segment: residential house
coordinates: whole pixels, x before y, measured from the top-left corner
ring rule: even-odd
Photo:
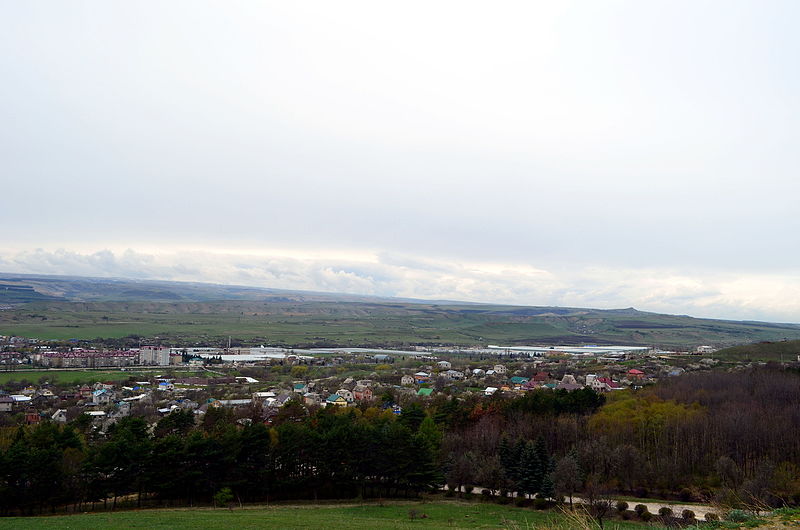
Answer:
[[[534,375],[532,379],[537,382],[544,382],[548,381],[551,377],[549,373],[541,371]]]
[[[359,384],[354,387],[353,392],[353,396],[355,400],[362,401],[368,401],[373,399],[373,392],[370,387]]]
[[[114,393],[110,390],[104,389],[100,389],[92,392],[92,403],[96,405],[106,405],[113,401],[114,397]]]
[[[430,375],[425,372],[421,371],[414,374],[414,378],[416,383],[418,384],[422,384],[430,382]]]
[[[12,397],[8,396],[0,396],[0,412],[12,412],[13,406],[15,401]]]
[[[448,370],[452,368],[451,362],[444,360],[441,361],[437,362],[437,366],[442,370]]]
[[[40,414],[36,411],[28,411],[25,415],[25,423],[28,425],[38,425],[41,420]]]
[[[529,378],[525,377],[517,376],[512,376],[509,381],[516,388],[520,388],[529,381]]]
[[[592,389],[598,392],[608,392],[614,390],[618,390],[622,389],[621,385],[609,378],[605,377],[598,377],[594,378],[590,385]]]
[[[400,384],[404,386],[409,386],[414,384],[415,380],[413,376],[411,375],[406,374],[401,377]]]
[[[340,396],[348,403],[352,403],[355,399],[352,391],[343,388],[338,390],[337,390],[336,394]]]
[[[463,380],[464,378],[464,373],[456,370],[450,370],[444,371],[441,375],[447,379],[452,380]]]
[[[302,395],[303,394],[307,393],[308,389],[308,385],[305,383],[299,382],[301,383],[295,383],[293,386],[293,392],[297,393]]]
[[[309,392],[303,395],[305,405],[312,405],[319,404],[321,401],[321,397],[318,393],[314,392]]]
[[[472,372],[473,377],[484,377],[486,374],[485,370],[481,369],[477,368],[479,369],[473,369]]]
[[[503,375],[507,373],[507,367],[502,364],[498,364],[493,367],[493,369],[496,374]]]
[[[59,409],[52,415],[51,419],[55,422],[60,423],[66,423],[67,421],[66,409]]]
[[[487,396],[493,396],[498,390],[498,388],[494,387],[488,387],[484,390],[484,394]]]
[[[639,380],[643,379],[645,375],[643,371],[636,369],[630,369],[626,374],[629,379],[632,379]]]
[[[325,402],[326,406],[336,406],[345,407],[348,405],[348,401],[341,395],[337,393],[338,394],[332,394],[327,398]]]

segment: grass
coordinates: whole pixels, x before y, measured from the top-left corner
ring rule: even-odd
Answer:
[[[326,504],[281,505],[273,507],[251,507],[233,510],[204,508],[182,509],[165,509],[95,513],[74,515],[0,519],[0,528],[13,528],[17,530],[45,528],[51,529],[70,528],[191,528],[217,529],[242,528],[342,529],[357,530],[417,528],[438,529],[467,528],[507,528],[516,529],[569,527],[571,523],[564,516],[555,512],[540,512],[516,507],[455,501],[429,503],[390,502],[383,505],[373,504],[354,505]],[[605,528],[623,530],[643,528],[642,524],[614,521],[605,523]],[[418,517],[411,520],[410,514],[413,509]]]
[[[0,335],[17,335],[58,340],[108,338],[116,339],[133,336],[151,338],[158,337],[173,344],[224,344],[230,335],[236,342],[247,344],[369,346],[423,344],[547,344],[610,343],[660,345],[669,347],[694,346],[707,343],[732,345],[767,340],[779,340],[784,337],[800,339],[800,326],[731,322],[644,313],[632,314],[589,310],[554,314],[541,309],[506,306],[439,306],[430,304],[220,301],[216,302],[37,302],[0,312]]]
[[[132,377],[140,377],[148,378],[153,375],[168,372],[178,376],[205,376],[203,371],[185,371],[168,370],[172,367],[159,367],[158,370],[146,371],[96,370],[25,370],[0,372],[0,386],[11,381],[19,382],[25,380],[35,384],[43,377],[52,384],[73,384],[92,383],[100,381],[124,381]]]

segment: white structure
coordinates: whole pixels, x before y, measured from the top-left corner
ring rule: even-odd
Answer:
[[[716,351],[712,346],[706,345],[701,345],[696,348],[696,353],[701,354],[707,354],[712,353]]]
[[[495,373],[502,375],[507,373],[507,368],[505,365],[499,364],[495,365],[493,369]]]
[[[401,385],[405,386],[409,386],[414,384],[415,380],[413,376],[409,375],[403,375],[400,381]]]
[[[346,389],[340,389],[335,393],[345,399],[348,403],[350,403],[354,402],[354,398],[353,394],[350,390]]]
[[[488,387],[484,390],[484,394],[487,396],[491,396],[495,394],[496,393],[498,389],[495,387]]]
[[[441,369],[443,370],[447,370],[451,369],[452,365],[449,361],[442,360],[442,361],[437,362],[437,366]]]

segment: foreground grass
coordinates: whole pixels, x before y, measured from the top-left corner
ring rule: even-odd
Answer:
[[[382,506],[377,504],[351,505],[299,505],[267,507],[256,507],[232,510],[203,508],[185,509],[164,509],[80,514],[76,515],[0,519],[0,528],[29,529],[48,528],[189,528],[228,529],[233,528],[354,529],[359,530],[409,528],[445,529],[454,528],[506,528],[517,529],[540,528],[573,528],[574,524],[557,512],[538,512],[533,510],[500,505],[442,501],[431,503],[392,502]],[[605,524],[605,529],[643,529],[643,524],[614,521]],[[414,509],[419,517],[412,520],[409,514]]]

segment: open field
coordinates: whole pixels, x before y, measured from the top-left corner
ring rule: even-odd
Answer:
[[[653,345],[672,348],[691,347],[701,344],[730,345],[787,338],[800,338],[800,326],[722,321],[639,312],[631,309],[614,311],[479,305],[446,305],[406,303],[217,301],[210,302],[37,302],[0,311],[0,334],[62,340],[131,337],[131,345],[137,345],[139,336],[145,340],[159,338],[173,345],[224,345],[230,335],[235,345],[336,346],[399,346],[411,344],[578,344],[611,343]]]
[[[96,513],[62,516],[0,519],[0,528],[28,529],[93,528],[228,528],[345,529],[359,530],[416,528],[439,529],[468,528],[566,528],[563,516],[554,512],[540,512],[515,507],[454,501],[430,503],[388,503],[382,506],[376,504],[358,505],[340,505],[334,504],[263,507],[230,510],[201,508],[187,509],[166,509]],[[622,530],[644,528],[643,524],[613,521],[605,524],[605,528]],[[412,520],[409,515],[411,509],[427,516]]]
[[[42,378],[46,378],[50,383],[73,384],[92,383],[100,381],[123,381],[133,376],[145,376],[145,377],[167,371],[170,367],[160,367],[160,370],[142,371],[98,370],[32,370],[0,371],[0,385],[13,381],[19,382],[25,380],[35,384]],[[178,375],[184,375],[203,376],[203,371],[176,371],[174,369],[169,372]]]

